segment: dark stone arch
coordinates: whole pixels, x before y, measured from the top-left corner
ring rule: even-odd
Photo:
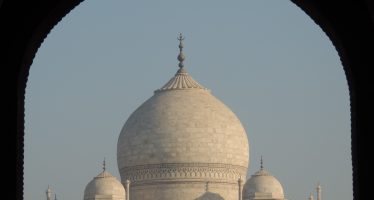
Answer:
[[[351,111],[351,142],[353,177],[353,194],[355,200],[362,199],[369,197],[370,189],[369,163],[373,160],[372,156],[367,156],[369,152],[369,133],[373,132],[373,126],[369,126],[369,113],[372,108],[373,99],[368,96],[373,93],[373,74],[369,72],[369,68],[374,66],[374,36],[374,2],[369,0],[326,1],[322,0],[307,1],[303,0],[290,0],[305,12],[318,24],[331,40],[337,50],[346,74],[349,88]],[[10,130],[2,132],[13,142],[2,142],[14,145],[9,148],[5,145],[1,146],[5,156],[4,160],[11,160],[15,158],[15,166],[9,164],[3,165],[5,172],[15,170],[16,176],[8,176],[10,180],[16,180],[16,192],[6,188],[6,196],[18,199],[23,199],[23,173],[24,141],[24,101],[26,84],[30,66],[39,47],[50,31],[61,19],[83,0],[37,0],[29,1],[7,0],[0,0],[0,28],[1,32],[0,43],[1,54],[0,63],[3,79],[8,78],[2,85],[6,87],[2,94],[4,102],[3,123]],[[8,154],[9,150],[13,150],[15,154]]]
[[[30,1],[8,0],[0,0],[0,27],[1,32],[0,43],[1,54],[0,63],[1,68],[6,70],[4,74],[10,79],[5,82],[7,89],[5,94],[3,94],[6,98],[7,112],[2,116],[9,120],[5,123],[9,129],[9,133],[13,146],[10,148],[16,152],[8,158],[15,158],[15,166],[8,166],[7,172],[15,170],[15,177],[10,176],[10,180],[15,180],[16,188],[15,192],[13,187],[6,190],[6,196],[10,199],[16,197],[17,200],[23,199],[24,159],[24,110],[25,91],[30,67],[37,51],[40,46],[49,33],[58,22],[83,0],[40,0]],[[9,152],[9,149],[1,149],[5,152]]]
[[[370,185],[369,172],[369,164],[372,159],[367,156],[368,150],[368,133],[373,131],[373,127],[369,127],[369,111],[372,106],[373,98],[368,95],[373,93],[374,89],[373,84],[373,73],[369,73],[369,69],[374,67],[374,1],[365,0],[353,1],[313,1],[291,0],[307,14],[319,25],[332,42],[338,53],[346,75],[348,85],[350,100],[351,126],[351,148],[353,181],[353,193],[354,199],[363,199],[369,196],[369,190],[368,185]]]

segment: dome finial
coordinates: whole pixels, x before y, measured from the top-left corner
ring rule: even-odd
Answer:
[[[107,170],[106,169],[105,157],[104,156],[103,165],[103,171]]]
[[[260,167],[260,169],[263,170],[263,159],[261,154]]]
[[[179,62],[179,65],[178,63],[179,68],[183,68],[184,66],[183,62],[185,59],[185,57],[182,51],[183,49],[183,42],[182,42],[184,39],[183,35],[181,34],[183,33],[179,33],[179,37],[176,39],[178,39],[180,43],[179,44],[179,50],[180,50],[179,54],[177,58]]]

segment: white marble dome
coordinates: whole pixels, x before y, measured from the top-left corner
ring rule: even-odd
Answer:
[[[247,180],[243,188],[243,200],[262,199],[271,199],[282,200],[284,199],[284,195],[283,188],[280,182],[273,176],[267,171],[263,169],[260,169],[260,170],[253,175],[252,175],[250,179]]]
[[[207,180],[214,185],[216,181],[222,191],[231,191],[224,199],[230,199],[237,196],[237,182],[239,177],[245,178],[249,162],[249,146],[246,131],[237,116],[221,101],[212,95],[210,91],[199,84],[181,67],[170,81],[165,84],[162,88],[155,91],[153,96],[147,100],[131,114],[121,130],[117,146],[117,160],[122,182],[127,179],[131,180],[133,187],[140,185],[149,185],[167,181],[177,181],[185,183],[194,181],[200,184],[202,191]],[[185,199],[192,199],[202,194],[196,195],[184,194],[184,198],[171,195],[170,198]],[[131,188],[130,194],[136,195]],[[150,193],[150,189],[141,194]],[[170,199],[164,196],[158,199]]]
[[[249,157],[249,147],[246,133],[240,121],[232,111],[206,89],[201,87],[181,89],[176,85],[174,89],[168,85],[155,92],[155,94],[132,113],[123,127],[118,140],[117,155],[118,166],[120,170],[126,167],[140,165],[166,163],[218,163],[242,166],[247,168]],[[184,76],[178,73],[177,76]]]
[[[92,181],[89,182],[85,189],[84,194],[84,200],[98,200],[96,199],[105,200],[125,200],[125,197],[126,193],[124,188],[122,184],[113,176],[109,173],[105,171],[101,172],[98,176],[94,177]]]
[[[201,198],[214,200],[229,199],[237,199],[241,186],[237,180],[245,177],[247,172],[249,159],[249,149],[248,140],[245,130],[240,121],[232,111],[223,103],[211,94],[209,90],[197,83],[186,71],[183,63],[185,57],[182,51],[184,37],[180,34],[179,39],[178,72],[164,86],[154,92],[154,94],[132,113],[122,128],[117,145],[117,162],[122,181],[131,180],[130,193],[130,200],[196,200]]]

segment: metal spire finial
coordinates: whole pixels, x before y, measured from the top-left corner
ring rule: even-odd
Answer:
[[[55,193],[55,200],[57,200],[57,195]]]
[[[178,39],[180,43],[179,42],[179,47],[180,51],[178,56],[177,58],[179,62],[178,66],[180,67],[178,68],[183,68],[184,66],[183,62],[185,59],[185,57],[182,51],[183,49],[183,45],[182,41],[184,40],[184,36],[183,38],[182,33],[179,33],[179,37],[176,39]]]
[[[261,158],[260,162],[261,166],[260,164],[260,169],[263,170],[263,159],[261,154]]]
[[[103,165],[103,171],[107,170],[106,169],[105,157],[104,156]]]

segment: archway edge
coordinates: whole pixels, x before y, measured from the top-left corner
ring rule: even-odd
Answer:
[[[369,126],[369,109],[370,105],[373,100],[369,95],[373,91],[372,82],[369,77],[372,77],[372,73],[369,73],[369,68],[374,66],[374,61],[373,57],[374,49],[374,2],[365,0],[359,1],[325,1],[321,0],[315,1],[290,0],[298,6],[322,29],[332,42],[339,55],[344,70],[346,75],[349,91],[350,101],[351,125],[351,147],[353,182],[353,195],[354,199],[364,199],[369,197],[368,188],[370,181],[368,177],[369,171],[369,164],[373,158],[367,157],[369,136],[368,133],[373,131],[373,128]]]
[[[354,199],[363,199],[370,194],[368,188],[369,178],[369,167],[370,157],[365,156],[368,151],[368,133],[373,132],[373,128],[369,126],[369,102],[373,102],[369,95],[373,89],[368,78],[373,75],[368,72],[369,67],[374,66],[373,56],[374,14],[373,3],[365,0],[347,1],[337,3],[320,0],[311,1],[291,0],[315,21],[329,37],[339,54],[346,74],[349,88],[351,108],[351,142],[353,177],[353,189]],[[2,28],[1,47],[3,53],[0,60],[1,66],[8,70],[11,78],[6,85],[15,85],[4,95],[10,106],[4,117],[9,121],[8,125],[11,132],[16,135],[15,149],[16,167],[16,199],[23,199],[23,168],[24,146],[24,104],[26,83],[30,67],[38,49],[54,26],[83,0],[38,0],[21,2],[9,0],[0,1],[0,24]],[[11,190],[7,190],[10,197],[15,197]],[[10,171],[14,169],[12,165],[7,165]],[[8,148],[3,152],[9,152]]]

